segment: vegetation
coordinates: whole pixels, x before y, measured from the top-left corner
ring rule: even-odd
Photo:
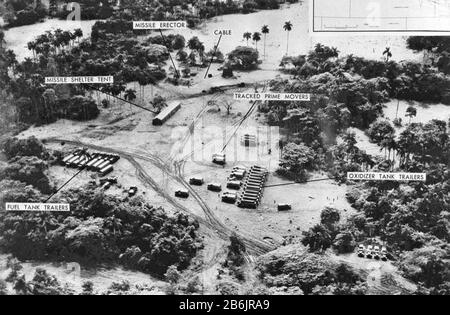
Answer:
[[[270,287],[287,287],[291,289],[296,289],[300,292],[306,295],[323,294],[346,295],[364,295],[367,289],[364,279],[360,272],[355,271],[346,265],[334,262],[326,255],[313,254],[306,252],[298,247],[298,245],[291,245],[258,258],[257,267],[260,277],[264,284]]]
[[[39,141],[36,137],[32,136],[33,137],[21,139],[15,138],[11,138],[7,139],[3,146],[3,151],[8,159],[11,159],[18,156],[34,156],[40,158],[45,159],[49,157],[49,152],[45,148],[41,141]]]
[[[142,0],[136,1],[124,0],[116,7],[117,3],[115,1],[105,0],[101,1],[102,5],[98,6],[98,2],[90,0],[79,0],[77,2],[80,7],[80,17],[82,20],[103,19],[115,19],[129,17],[130,22],[133,16],[137,20],[184,20],[188,22],[189,27],[195,27],[203,20],[211,18],[215,16],[237,13],[248,13],[253,12],[259,9],[279,9],[279,4],[277,0],[245,0],[241,8],[235,1],[216,1],[200,2],[193,0],[184,1],[174,0],[167,1],[153,0]],[[55,1],[49,1],[50,5],[47,9],[40,1],[26,0],[8,0],[3,3],[4,16],[9,27],[33,24],[46,17],[54,17],[65,19],[72,13],[72,6],[68,3],[64,3],[60,5]]]
[[[300,294],[366,294],[367,285],[361,272],[333,261],[329,253],[351,253],[358,244],[374,238],[387,245],[390,258],[406,278],[420,285],[417,294],[449,294],[449,170],[450,142],[448,121],[433,120],[427,123],[416,123],[419,113],[414,105],[407,108],[409,123],[398,133],[399,121],[391,122],[383,117],[384,103],[393,98],[409,101],[450,104],[449,78],[450,70],[449,39],[440,37],[411,37],[407,46],[417,51],[427,51],[430,58],[424,63],[393,61],[390,47],[385,48],[382,62],[351,56],[341,57],[337,49],[319,44],[306,55],[288,56],[291,21],[282,26],[287,33],[286,52],[279,69],[293,76],[290,80],[277,78],[270,83],[270,91],[290,93],[312,93],[309,102],[267,102],[258,108],[266,115],[268,123],[285,128],[287,137],[280,142],[282,153],[278,174],[296,182],[305,182],[313,170],[325,171],[340,183],[350,184],[347,199],[357,213],[344,222],[338,209],[324,208],[318,224],[304,232],[300,244],[293,244],[261,257],[257,263],[260,279],[270,290]],[[250,12],[262,8],[278,8],[278,2],[269,0],[245,0],[241,9],[233,2],[165,1],[121,1],[121,9],[115,12],[110,1],[104,1],[101,9],[91,10],[92,1],[81,1],[83,18],[109,18],[95,24],[90,39],[84,39],[82,30],[46,32],[27,45],[34,56],[18,63],[13,52],[4,48],[4,33],[0,32],[0,115],[2,120],[23,124],[44,124],[60,118],[87,120],[96,118],[99,113],[97,106],[111,104],[110,95],[132,101],[145,98],[145,85],[155,85],[166,77],[165,64],[171,52],[175,53],[182,66],[184,78],[191,77],[191,66],[204,67],[208,61],[223,62],[225,57],[214,49],[208,51],[198,37],[187,39],[179,35],[160,36],[146,31],[133,31],[130,21],[140,19],[186,19],[190,27],[195,27],[204,19],[220,14]],[[71,213],[0,213],[0,248],[22,259],[77,261],[85,265],[112,264],[119,261],[122,266],[164,277],[171,285],[168,291],[174,292],[183,271],[202,246],[198,233],[199,223],[180,213],[170,216],[138,197],[125,201],[107,195],[92,185],[62,192],[57,201],[71,203]],[[42,202],[55,190],[47,171],[57,153],[47,151],[36,138],[7,140],[2,147],[8,162],[0,165],[0,206],[7,202]],[[17,262],[11,261],[7,285],[0,281],[0,294],[5,294],[10,283],[18,294],[74,294],[44,270],[38,270],[30,282],[25,279]],[[264,34],[264,58],[269,29],[264,25],[259,32],[242,34],[248,46],[239,46],[230,53],[224,70],[254,70],[259,64],[258,42]],[[116,82],[100,89],[109,96],[100,102],[100,94],[87,87],[64,87],[43,85],[43,77],[59,75],[112,75]],[[427,182],[347,182],[347,171],[427,172]],[[49,14],[61,17],[68,12],[46,12],[31,6],[31,1],[18,0],[8,15],[9,26],[33,23]],[[243,281],[246,249],[237,236],[231,235],[225,265],[237,280]],[[348,131],[348,127],[360,128],[385,155],[373,157],[358,147],[355,134]],[[113,284],[105,294],[128,294],[134,289],[127,281]],[[189,294],[203,289],[198,277],[192,277],[185,289]],[[164,97],[157,95],[149,102],[158,113],[166,106]],[[224,292],[238,293],[238,286],[222,284],[219,289]],[[83,284],[83,295],[95,294],[93,283]],[[215,104],[225,107],[229,115],[232,103]],[[253,40],[256,49],[249,47],[248,40]],[[177,80],[181,74],[172,73]]]
[[[398,63],[391,60],[382,61],[369,60],[351,55],[339,58],[337,49],[317,44],[314,50],[306,56],[286,57],[281,65],[284,69],[290,63],[293,67],[285,71],[307,80],[312,84],[318,82],[322,84],[320,92],[326,92],[332,85],[350,84],[354,86],[366,81],[378,83],[374,92],[381,93],[387,93],[386,96],[407,100],[436,103],[440,102],[449,103],[448,88],[449,80],[441,70],[418,63],[405,61]],[[347,91],[349,87],[344,87]]]
[[[48,15],[48,11],[46,9],[41,3],[40,1],[26,0],[8,0],[2,3],[3,9],[3,17],[8,26],[13,27],[25,25],[33,24],[41,20]]]
[[[229,63],[228,64],[232,69],[239,70],[253,70],[257,68],[259,56],[258,51],[249,47],[240,46],[228,54]]]
[[[234,234],[230,236],[230,244],[228,248],[228,253],[227,258],[222,266],[229,268],[233,275],[239,280],[245,280],[245,276],[242,267],[245,263],[245,256],[246,248],[238,236]]]
[[[20,259],[72,261],[93,265],[118,261],[130,268],[162,276],[169,266],[175,266],[181,270],[187,267],[201,245],[197,233],[198,223],[183,214],[168,217],[162,209],[152,207],[138,197],[125,202],[117,197],[108,196],[94,186],[89,185],[61,193],[58,202],[71,204],[71,213],[17,213],[0,211],[0,249],[13,254]],[[0,199],[2,206],[7,202],[41,202],[46,199],[46,195],[53,191],[52,185],[46,174],[48,162],[38,158],[51,156],[35,138],[8,141],[5,146],[7,154],[16,154],[0,171],[2,181],[0,181]]]
[[[289,36],[291,29],[292,31],[293,26],[291,22],[289,21],[288,21],[283,25],[283,29],[287,32],[287,42],[286,55],[288,55],[289,51]]]
[[[431,245],[403,254],[400,266],[406,277],[417,283],[421,284],[421,288],[419,290],[418,294],[446,295],[450,295],[450,264],[448,261],[449,250],[448,245],[438,246]]]
[[[295,181],[300,182],[306,181],[307,177],[307,170],[313,170],[315,163],[315,155],[313,150],[308,147],[304,144],[289,143],[288,145],[284,147],[279,165],[281,166],[277,171],[277,173],[285,177]]]
[[[417,51],[425,51],[431,54],[431,62],[433,66],[437,66],[440,71],[446,74],[450,74],[450,41],[449,37],[427,36],[416,36],[412,37],[409,37],[407,41],[408,48]]]
[[[307,178],[309,172],[319,169],[328,171],[330,176],[340,182],[347,182],[346,175],[349,171],[383,171],[427,173],[427,182],[412,181],[406,182],[377,182],[351,183],[347,198],[358,213],[345,222],[341,222],[339,212],[334,209],[324,209],[321,216],[321,223],[304,232],[301,241],[312,252],[321,252],[331,248],[338,253],[351,253],[357,245],[375,237],[386,244],[392,260],[398,265],[404,276],[419,284],[418,294],[448,294],[448,261],[449,221],[449,184],[448,159],[450,150],[448,122],[436,120],[425,123],[415,123],[413,119],[418,115],[416,107],[411,106],[405,111],[411,122],[399,133],[390,121],[382,117],[383,103],[393,97],[424,102],[445,102],[448,78],[439,67],[428,67],[421,64],[408,62],[397,63],[391,60],[391,51],[386,49],[384,62],[371,61],[352,56],[340,58],[337,50],[319,44],[307,56],[285,57],[280,65],[284,70],[294,75],[297,80],[292,81],[276,79],[271,82],[272,91],[312,94],[311,101],[286,103],[272,101],[260,106],[259,110],[267,114],[268,123],[285,127],[288,136],[282,142],[281,176],[294,180],[293,174],[302,174],[301,178]],[[371,156],[357,146],[355,134],[346,130],[350,126],[361,129],[385,152],[384,158]],[[423,39],[417,43],[410,39],[410,46],[436,52],[445,50],[447,39],[429,41]],[[289,274],[290,270],[286,269],[278,277],[265,271],[263,275],[272,281],[278,281]],[[278,266],[285,266],[277,259]],[[327,292],[320,289],[314,292]],[[335,294],[343,293],[336,289]]]
[[[130,268],[162,276],[169,266],[176,265],[181,269],[185,269],[201,245],[197,235],[198,223],[181,214],[169,217],[160,209],[153,208],[138,198],[125,202],[114,197],[107,196],[91,187],[81,189],[73,189],[63,194],[59,201],[70,203],[72,208],[69,214],[36,214],[32,213],[20,215],[13,213],[2,213],[0,217],[1,245],[3,250],[13,254],[20,259],[31,259],[38,260],[51,259],[55,261],[73,261],[93,265],[118,261]],[[5,191],[3,199],[13,203],[19,201],[17,197]]]

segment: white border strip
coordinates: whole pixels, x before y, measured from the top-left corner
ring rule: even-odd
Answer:
[[[308,29],[310,36],[320,36],[324,37],[341,36],[359,36],[357,35],[366,36],[424,36],[450,36],[450,27],[448,31],[432,31],[434,30],[426,31],[363,31],[332,31],[328,32],[324,31],[314,31],[314,0],[306,0],[309,7],[309,17],[308,15],[309,23],[309,29]],[[320,0],[323,1],[328,1],[332,2],[333,0]],[[380,0],[369,0],[374,2]],[[449,25],[450,23],[450,15],[449,17]],[[361,1],[367,1],[365,0],[358,0]]]

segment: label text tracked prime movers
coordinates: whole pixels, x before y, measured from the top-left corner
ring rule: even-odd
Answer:
[[[172,29],[186,29],[187,25],[186,21],[134,21],[133,24],[133,29],[136,30],[153,30]]]
[[[292,101],[310,101],[312,95],[303,93],[234,93],[234,99],[237,100],[261,101],[287,101],[285,102]]]
[[[113,76],[78,76],[76,77],[45,77],[45,84],[109,84],[114,83],[114,79]]]

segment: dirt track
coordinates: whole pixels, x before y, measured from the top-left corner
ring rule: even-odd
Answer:
[[[163,196],[167,201],[177,209],[194,217],[202,224],[216,232],[220,238],[227,240],[235,232],[226,226],[219,220],[211,209],[206,203],[192,188],[184,179],[180,170],[181,164],[175,170],[159,158],[147,153],[145,156],[138,153],[127,152],[111,148],[108,148],[76,141],[63,139],[49,138],[44,141],[48,143],[57,143],[64,142],[71,145],[85,147],[94,150],[116,154],[127,160],[135,167],[138,178],[145,184],[149,185],[153,189],[159,194]],[[194,214],[188,209],[181,204],[174,198],[157,184],[139,163],[136,159],[140,159],[151,163],[167,174],[173,179],[184,186],[189,190],[203,210],[206,216],[206,220]],[[250,254],[259,255],[264,254],[276,248],[273,245],[248,235],[238,234],[238,235],[244,243],[247,249]]]

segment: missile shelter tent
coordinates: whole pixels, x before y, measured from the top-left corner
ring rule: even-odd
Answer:
[[[157,126],[161,126],[181,108],[181,103],[179,102],[170,102],[167,107],[160,112],[153,120],[153,125]]]

